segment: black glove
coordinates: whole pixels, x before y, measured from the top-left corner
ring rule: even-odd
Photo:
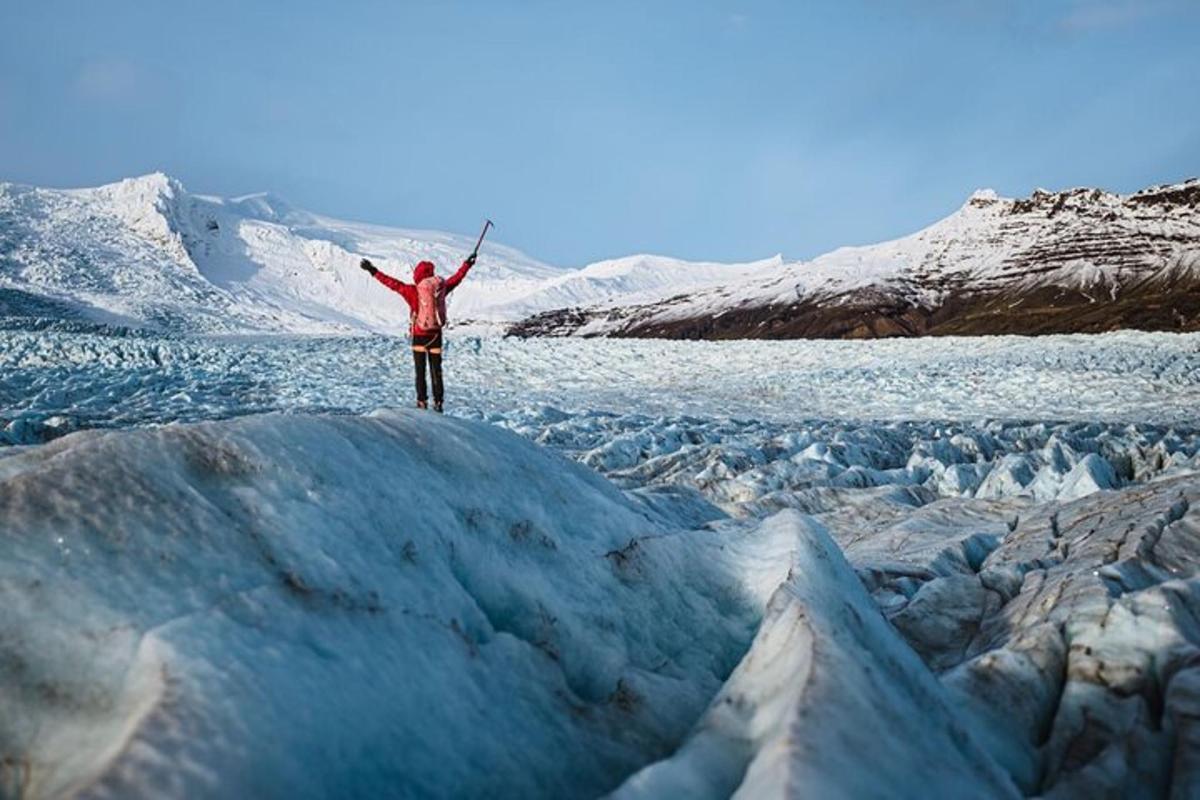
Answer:
[[[375,275],[378,270],[368,259],[364,258],[360,262],[360,268],[366,271],[373,276]]]
[[[477,258],[477,253],[472,253],[466,258],[465,263],[473,267]]]

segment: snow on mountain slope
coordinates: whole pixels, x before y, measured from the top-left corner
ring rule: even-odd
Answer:
[[[685,338],[840,338],[935,334],[1092,332],[1122,328],[1189,330],[1200,328],[1200,180],[1124,195],[1081,189],[1012,200],[977,191],[956,213],[911,236],[872,246],[842,248],[808,262],[786,262],[780,257],[742,264],[695,262],[644,255],[599,262],[577,270],[552,267],[501,245],[485,243],[480,264],[451,299],[451,320],[516,323],[511,330],[521,335],[628,335]],[[324,332],[369,329],[401,333],[409,316],[403,302],[356,269],[360,257],[369,256],[387,273],[406,279],[417,260],[432,260],[447,274],[474,245],[470,237],[345,222],[304,212],[269,194],[226,199],[188,194],[176,180],[157,173],[93,189],[49,190],[0,183],[0,314],[64,316],[193,332],[247,331]]]
[[[518,327],[518,332],[641,335],[693,338],[853,338],[930,333],[1023,333],[1087,331],[1117,328],[1186,329],[1200,328],[1200,181],[1194,180],[1122,196],[1098,190],[1077,189],[1056,193],[1038,191],[1026,200],[1001,199],[992,191],[977,191],[956,213],[912,235],[875,245],[842,248],[812,260],[771,266],[693,295],[626,309],[616,314],[606,308],[576,310],[570,314],[547,314]]]
[[[88,192],[52,191],[0,183],[0,287],[9,314],[20,314],[26,305],[33,305],[32,313],[40,313],[42,305],[98,321],[161,324],[169,322],[182,308],[193,309],[198,326],[206,329],[232,310],[232,298],[210,286],[201,276],[164,219],[151,205],[159,195],[147,179]]]
[[[227,200],[200,196],[192,199],[192,231],[212,231],[212,235],[192,234],[189,249],[207,277],[216,284],[244,294],[250,302],[306,310],[319,317],[326,308],[351,320],[364,320],[374,327],[397,330],[407,326],[408,310],[401,299],[364,275],[357,267],[361,256],[368,256],[384,272],[408,281],[417,261],[431,260],[445,276],[453,272],[474,246],[473,237],[345,222],[294,210],[267,194]],[[507,247],[485,241],[479,265],[451,297],[450,310],[454,319],[477,319],[484,308],[528,292],[564,272]],[[211,229],[225,220],[224,236]],[[267,213],[248,215],[261,209]]]
[[[190,332],[258,331],[315,333],[371,329],[398,333],[406,330],[409,313],[403,301],[357,269],[360,258],[368,256],[386,273],[408,280],[417,261],[432,260],[444,275],[454,271],[474,245],[474,237],[341,221],[303,211],[268,193],[228,199],[189,194],[176,180],[157,173],[92,189],[52,190],[0,183],[0,316],[75,316],[94,321]],[[577,271],[546,265],[517,250],[485,241],[478,265],[450,298],[450,321],[512,321],[546,309],[577,305],[645,303],[714,285],[782,263],[780,258],[747,264],[697,263],[646,255],[592,264]]]
[[[159,173],[91,189],[55,191],[0,183],[0,291],[10,306],[29,305],[36,300],[73,311],[85,319],[196,332],[257,331],[326,332],[370,328],[400,333],[407,327],[408,311],[403,301],[358,269],[359,259],[368,255],[386,272],[406,279],[417,260],[434,260],[444,274],[454,270],[475,244],[471,237],[343,222],[303,212],[268,194],[226,199],[191,195],[176,181]],[[512,249],[488,242],[482,248],[480,264],[453,297],[450,311],[459,319],[470,319],[482,306],[525,294],[563,272]]]
[[[1040,189],[1027,200],[1004,199],[991,190],[977,190],[957,212],[910,236],[871,246],[841,248],[806,263],[790,264],[770,286],[756,293],[751,286],[741,298],[766,303],[786,302],[798,295],[837,294],[873,286],[907,288],[927,306],[941,302],[948,291],[968,286],[1052,284],[1085,288],[1112,288],[1147,272],[1179,265],[1189,268],[1200,267],[1200,252],[1194,246],[1200,237],[1200,219],[1191,196],[1187,203],[1161,206],[1151,202],[1155,196],[1165,198],[1174,193],[1200,195],[1200,180],[1173,187],[1162,187],[1126,197],[1096,190],[1076,189],[1054,194]],[[1122,246],[1105,247],[1106,240],[1121,240]]]
[[[501,317],[511,319],[548,310],[580,306],[607,307],[650,302],[735,281],[743,277],[776,270],[784,263],[781,256],[754,262],[739,264],[685,261],[666,257],[644,254],[593,263],[581,269],[548,279],[530,294],[494,304],[493,308]]]

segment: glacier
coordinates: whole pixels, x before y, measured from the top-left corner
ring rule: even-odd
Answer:
[[[0,797],[930,797],[1200,796],[1200,511],[1200,334],[1121,331],[1096,335],[938,337],[919,341],[690,341],[503,338],[520,320],[545,321],[544,333],[617,334],[633,323],[711,318],[761,337],[814,296],[833,314],[895,297],[929,312],[976,292],[1000,292],[1000,318],[1018,306],[1035,321],[1066,297],[1083,303],[1085,329],[1114,326],[1109,301],[1149,327],[1187,330],[1195,267],[1195,180],[1124,196],[1082,189],[1010,200],[979,191],[959,211],[910,237],[794,263],[779,257],[728,265],[643,254],[564,269],[491,241],[451,305],[447,417],[402,410],[412,392],[402,308],[356,268],[363,255],[398,276],[424,258],[451,269],[473,245],[471,237],[329,219],[267,194],[228,198],[195,194],[158,173],[90,189],[59,190],[0,183]],[[880,331],[850,314],[850,334],[896,335],[925,318],[888,318]]]
[[[1125,786],[1121,794],[1191,792],[1194,754],[1170,746],[1190,730],[1191,672],[1200,643],[1194,573],[1200,554],[1200,477],[1190,468],[1060,503],[933,496],[927,487],[857,489],[858,495],[741,519],[723,513],[693,487],[648,484],[626,492],[589,470],[496,425],[406,411],[356,415],[266,414],[215,422],[75,433],[0,457],[0,506],[5,510],[0,567],[0,686],[7,710],[0,724],[5,796],[487,795],[620,797],[874,795],[885,779],[889,795],[1064,796]],[[868,771],[856,766],[865,751],[881,760]]]
[[[457,796],[773,797],[964,796],[1190,796],[1200,790],[1194,727],[1200,630],[1200,422],[1194,406],[1200,367],[1198,336],[1158,334],[860,342],[683,343],[452,337],[448,357],[450,416],[391,409],[410,393],[404,341],[382,337],[207,337],[15,327],[0,336],[0,797]]]
[[[493,323],[571,304],[612,312],[628,304],[720,295],[731,283],[768,291],[789,268],[780,258],[731,266],[635,255],[568,271],[488,243],[483,268],[456,294],[447,359],[450,417],[399,411],[411,392],[402,314],[354,266],[361,254],[398,273],[421,257],[452,264],[471,243],[459,236],[332,221],[265,194],[229,199],[194,195],[163,174],[89,190],[0,189],[0,797],[461,796],[763,797],[1193,795],[1200,791],[1196,754],[1200,457],[1200,335],[1155,333],[835,342],[686,342],[500,338]],[[979,194],[948,229],[966,235],[968,217],[994,216],[996,198]]]
[[[799,420],[896,421],[960,421],[1003,420],[1185,423],[1196,419],[1194,394],[1200,369],[1200,335],[1122,332],[1097,336],[951,337],[914,341],[673,342],[653,340],[530,340],[454,334],[448,337],[446,371],[449,405],[468,413],[515,420],[545,407],[599,421],[605,415],[696,416],[783,423]],[[412,393],[410,357],[404,340],[396,337],[274,336],[174,336],[135,331],[100,334],[24,325],[0,332],[0,444],[32,444],[75,429],[183,420],[191,421],[273,410],[335,410],[360,413],[382,405],[407,404]]]
[[[390,785],[409,795],[516,794],[534,796],[595,795],[682,736],[751,638],[762,605],[741,577],[755,557],[752,537],[687,531],[597,477],[493,426],[407,412],[383,412],[365,417],[266,417],[128,432],[82,432],[0,460],[0,505],[5,511],[0,568],[0,684],[5,710],[0,728],[5,795],[346,796],[375,794]]]

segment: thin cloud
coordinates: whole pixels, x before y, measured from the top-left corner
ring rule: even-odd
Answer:
[[[94,59],[82,64],[75,77],[74,87],[77,94],[87,100],[108,103],[124,102],[137,98],[145,87],[145,80],[141,71],[133,62],[123,59]]]
[[[1164,3],[1123,2],[1088,2],[1079,4],[1059,21],[1059,27],[1065,31],[1079,33],[1128,27],[1150,17],[1158,15],[1169,9]]]
[[[1057,35],[1070,34],[1075,35],[1132,28],[1155,18],[1196,10],[1195,0],[1070,0],[1029,0],[1025,2],[998,3],[991,0],[918,0],[918,7],[926,12],[975,27],[985,25],[1002,26],[1014,32]]]

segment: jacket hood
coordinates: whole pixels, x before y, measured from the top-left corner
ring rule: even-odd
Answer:
[[[435,271],[435,266],[432,262],[426,261],[421,261],[416,266],[414,270],[414,282],[417,283],[434,275]]]

